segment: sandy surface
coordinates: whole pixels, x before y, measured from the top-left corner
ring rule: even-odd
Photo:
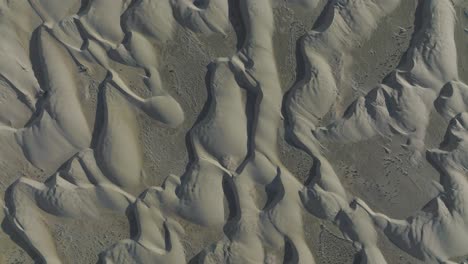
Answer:
[[[155,263],[258,264],[290,263],[371,264],[468,263],[468,31],[468,1],[457,0],[78,0],[0,0],[0,136],[1,202],[0,263]]]

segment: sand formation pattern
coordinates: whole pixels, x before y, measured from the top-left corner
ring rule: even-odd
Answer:
[[[392,263],[379,241],[389,241],[411,260],[427,263],[458,263],[454,260],[468,255],[467,181],[468,159],[468,88],[459,75],[455,30],[458,19],[455,8],[464,3],[447,0],[415,0],[414,33],[398,65],[364,95],[355,99],[340,116],[331,118],[342,90],[350,81],[353,59],[352,53],[378,31],[383,20],[394,12],[404,0],[200,0],[28,0],[14,1],[2,0],[0,30],[7,36],[0,43],[0,51],[6,59],[0,63],[0,85],[5,94],[0,107],[0,135],[5,146],[0,159],[28,168],[30,175],[15,176],[4,188],[5,219],[12,236],[38,263],[92,263],[95,257],[85,256],[71,260],[54,233],[54,224],[78,218],[90,223],[111,219],[125,219],[130,230],[127,237],[113,240],[96,253],[99,263],[320,263],[306,232],[311,218],[321,222],[323,230],[334,227],[338,238],[353,246],[353,256],[349,263]],[[440,175],[436,195],[420,210],[401,220],[385,214],[348,189],[336,171],[337,164],[326,156],[325,145],[362,142],[376,137],[391,138],[397,135],[407,140],[404,146],[411,154],[411,163],[416,165],[427,160]],[[226,57],[209,57],[205,82],[208,94],[203,109],[184,132],[193,109],[185,108],[165,76],[168,46],[182,33],[202,39],[229,38],[235,30],[235,50]],[[297,40],[297,78],[286,92],[280,81],[275,10],[284,6],[319,13],[310,30]],[[156,175],[157,171],[148,170],[140,120],[168,133],[183,133],[189,158],[181,174]],[[304,183],[281,161],[279,140],[284,140],[309,156],[311,171]],[[433,111],[447,121],[448,127],[439,148],[427,149],[425,138]],[[207,230],[217,233],[191,252],[187,246]]]

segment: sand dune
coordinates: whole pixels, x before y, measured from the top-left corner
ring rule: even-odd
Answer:
[[[466,197],[468,106],[467,65],[462,55],[468,38],[459,34],[466,28],[468,4],[463,1],[435,0],[404,1],[394,0],[87,0],[0,0],[0,55],[0,140],[4,148],[0,153],[0,189],[4,195],[0,263],[330,263],[465,263],[468,253],[466,245],[467,226]],[[341,171],[345,163],[333,150],[352,146],[350,153],[373,173],[376,160],[388,160],[393,151],[408,153],[408,166],[420,174],[422,167],[440,175],[438,182],[427,176],[416,191],[431,193],[425,186],[433,183],[437,194],[404,220],[387,213],[365,193],[357,193],[351,184],[366,184],[366,179],[354,170]],[[371,87],[362,87],[363,95],[355,96],[351,90],[362,62],[386,64],[389,53],[364,49],[404,36],[408,36],[409,47],[398,47],[401,53],[389,56],[399,62],[388,70],[373,69],[364,76],[373,82]],[[395,21],[406,19],[400,9],[413,5],[412,35]],[[391,182],[412,177],[403,170],[375,189],[392,190]],[[295,56],[296,69],[282,64]],[[342,112],[342,102],[353,102]],[[298,30],[299,36],[284,36]],[[296,76],[289,84],[285,76]],[[397,212],[402,204],[391,204]]]

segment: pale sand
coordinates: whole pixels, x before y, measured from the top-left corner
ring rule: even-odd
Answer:
[[[468,3],[464,1],[436,0],[111,0],[0,0],[0,54],[0,144],[1,192],[4,196],[0,240],[0,263],[292,263],[462,263],[468,256],[468,182],[465,175],[468,168],[468,72],[467,47]]]

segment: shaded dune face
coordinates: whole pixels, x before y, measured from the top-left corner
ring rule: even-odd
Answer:
[[[467,192],[468,150],[468,86],[464,83],[466,71],[460,46],[463,1],[437,0],[414,1],[386,0],[69,0],[42,0],[14,1],[0,0],[0,55],[0,163],[4,218],[0,235],[0,260],[45,263],[338,263],[458,263],[468,256],[467,244],[468,202]],[[411,181],[424,196],[402,194],[415,209],[402,218],[391,215],[408,207],[394,202],[392,197],[401,182]],[[389,43],[396,42],[398,55],[365,49]],[[390,58],[395,61],[390,68],[368,69],[359,63],[384,64]],[[403,11],[414,16],[414,22],[402,15]],[[408,47],[398,42],[401,37],[407,39]],[[345,112],[337,107],[349,102]],[[356,82],[364,74],[365,83]],[[360,90],[359,95],[347,89]]]
[[[354,141],[364,140],[378,134],[386,134],[391,133],[390,128],[404,134],[407,134],[413,143],[410,147],[421,153],[422,149],[430,112],[439,92],[446,82],[458,79],[457,66],[457,57],[455,43],[453,36],[455,24],[454,11],[452,5],[449,1],[428,1],[420,4],[419,8],[421,13],[426,15],[419,18],[420,29],[413,35],[410,47],[395,71],[390,73],[377,88],[365,96],[358,99],[347,109],[345,116],[327,127],[317,129],[316,137],[325,138],[329,137],[335,140],[344,139]]]

